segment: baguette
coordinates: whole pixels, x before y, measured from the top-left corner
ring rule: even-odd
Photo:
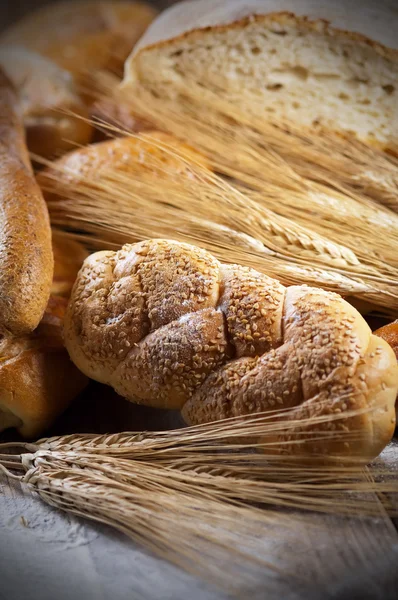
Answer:
[[[89,115],[88,110],[78,94],[72,75],[49,60],[32,51],[16,46],[0,47],[0,65],[17,90],[20,100],[20,107],[25,127],[28,147],[31,152],[40,156],[48,158],[64,153],[77,145],[85,145],[91,140],[93,128],[88,119]]]
[[[15,427],[24,438],[33,438],[43,433],[67,407],[70,403],[87,385],[88,380],[71,362],[65,349],[62,338],[62,325],[67,303],[66,299],[51,296],[43,318],[36,330],[29,335],[17,337],[4,336],[0,337],[0,431]]]
[[[239,106],[243,110],[267,119],[288,120],[302,126],[353,134],[363,141],[394,150],[398,141],[398,8],[390,1],[375,4],[369,0],[361,2],[360,9],[354,1],[304,0],[198,0],[178,3],[160,15],[148,29],[134,49],[126,64],[123,88],[132,92],[141,85],[160,98],[173,98],[177,103],[187,90],[197,94],[199,102],[210,94]]]
[[[337,294],[304,286],[283,287],[277,280],[240,265],[222,264],[206,251],[186,244],[164,240],[150,240],[123,247],[119,252],[101,251],[86,259],[74,287],[65,320],[65,343],[72,360],[86,376],[111,386],[126,399],[154,407],[182,410],[187,424],[198,424],[225,418],[280,409],[293,411],[286,419],[307,419],[307,431],[324,433],[324,441],[300,441],[304,425],[298,424],[288,432],[295,443],[285,446],[288,434],[281,432],[275,442],[275,450],[368,459],[378,455],[391,438],[395,424],[394,404],[398,388],[398,365],[392,350],[385,341],[373,335],[361,315]]]
[[[141,2],[119,1],[104,1],[98,2],[90,0],[80,1],[76,0],[51,3],[32,12],[3,33],[0,39],[2,45],[21,45],[50,59],[64,69],[73,73],[84,83],[86,78],[92,71],[103,69],[120,70],[127,56],[137,41],[156,14],[156,10],[147,4]]]
[[[42,195],[33,174],[25,142],[22,120],[18,111],[18,98],[11,84],[4,74],[0,71],[0,252],[1,263],[0,278],[0,333],[8,332],[17,335],[26,334],[37,327],[43,315],[49,298],[53,272],[53,258],[51,244],[51,231],[47,209]]]

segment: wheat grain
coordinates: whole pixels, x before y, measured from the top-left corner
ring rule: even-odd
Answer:
[[[175,79],[172,85],[152,89],[150,81],[136,82],[133,88],[111,89],[108,82],[104,81],[103,90],[107,90],[134,113],[142,115],[157,126],[177,134],[183,139],[188,139],[197,146],[217,156],[207,133],[213,129],[213,138],[228,138],[228,145],[218,157],[223,168],[236,164],[236,155],[232,150],[238,150],[238,156],[245,154],[247,158],[237,169],[248,167],[248,174],[252,171],[250,167],[250,156],[258,158],[258,153],[271,165],[284,165],[286,178],[286,164],[293,170],[289,175],[291,185],[295,179],[294,174],[305,178],[307,182],[319,182],[357,198],[369,205],[374,201],[398,211],[398,162],[396,158],[349,136],[343,136],[317,128],[311,129],[302,127],[289,121],[277,121],[273,117],[259,118],[254,111],[244,111],[237,106],[221,98],[213,91],[190,81],[188,86],[182,79]],[[239,151],[238,142],[243,143]],[[268,168],[267,176],[271,175]]]
[[[232,583],[237,586],[247,585],[256,568],[275,573],[274,544],[284,542],[287,549],[295,546],[305,528],[318,526],[310,515],[314,512],[355,517],[397,515],[398,482],[381,461],[367,468],[360,464],[324,463],[313,457],[311,463],[272,454],[272,437],[283,428],[295,427],[293,421],[276,422],[275,416],[287,416],[285,410],[236,418],[173,431],[124,433],[108,435],[91,435],[77,434],[40,440],[35,444],[19,444],[21,454],[0,456],[2,467],[22,471],[18,478],[38,492],[44,501],[58,508],[117,528],[151,551],[193,574],[207,579],[227,588]],[[326,418],[341,419],[338,415],[300,420],[302,435],[314,437],[303,429],[307,421],[322,423]],[[233,582],[225,574],[225,565],[236,573]],[[339,434],[350,440],[359,434],[354,432]],[[0,449],[10,450],[13,444],[3,444]],[[314,436],[326,435],[321,429]]]
[[[86,235],[93,248],[102,248],[154,237],[172,238],[203,246],[223,261],[241,263],[255,268],[279,279],[286,284],[308,283],[369,300],[392,314],[398,310],[398,268],[382,259],[359,244],[356,252],[282,216],[231,183],[216,175],[174,147],[147,136],[131,136],[132,143],[139,142],[145,156],[144,169],[141,162],[132,161],[120,168],[105,165],[97,172],[95,181],[81,173],[68,170],[63,164],[54,163],[40,182],[46,192],[52,223],[58,227],[77,230]],[[154,146],[161,150],[161,158],[144,150]],[[184,167],[176,175],[176,162]],[[164,157],[174,159],[170,165]]]

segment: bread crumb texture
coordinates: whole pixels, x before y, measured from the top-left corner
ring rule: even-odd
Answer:
[[[386,144],[398,140],[398,53],[361,35],[336,29],[323,20],[312,20],[289,13],[272,13],[265,15],[256,15],[231,23],[189,31],[173,39],[142,47],[127,62],[126,81],[139,81],[159,96],[177,95],[195,84],[199,94],[201,89],[209,91],[257,115],[291,120],[305,126],[329,128],[353,133],[361,139]]]

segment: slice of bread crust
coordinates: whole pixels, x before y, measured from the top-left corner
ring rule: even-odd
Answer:
[[[359,139],[385,147],[395,147],[398,137],[398,52],[396,48],[398,11],[386,3],[377,11],[375,7],[358,12],[351,1],[344,10],[342,3],[319,2],[316,7],[310,0],[300,0],[294,3],[295,13],[275,10],[293,3],[264,0],[244,2],[240,0],[224,3],[200,0],[196,2],[182,2],[157,18],[139,43],[126,63],[124,87],[140,84],[160,95],[171,96],[184,85],[197,84],[246,110],[265,117],[290,120],[305,126],[318,126],[337,131],[354,133]],[[331,15],[331,23],[325,21],[328,9]],[[307,6],[309,14],[303,13]]]

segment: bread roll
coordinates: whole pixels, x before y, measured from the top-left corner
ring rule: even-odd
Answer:
[[[46,158],[61,154],[75,146],[87,144],[91,138],[93,129],[88,120],[89,115],[88,110],[78,94],[72,75],[49,60],[32,51],[16,46],[0,47],[0,67],[4,69],[17,91],[20,99],[20,107],[25,126],[28,146],[31,152]]]
[[[287,119],[301,125],[354,133],[361,140],[396,149],[398,138],[398,6],[389,0],[375,3],[371,0],[363,0],[360,4],[343,0],[199,0],[178,3],[160,15],[144,34],[126,63],[124,87],[133,89],[138,82],[158,96],[178,99],[178,94],[195,87],[198,95],[211,92],[259,116]]]
[[[34,332],[28,335],[18,337],[0,336],[0,431],[15,427],[24,438],[33,438],[43,433],[66,408],[77,395],[86,385],[88,380],[71,362],[65,349],[62,338],[62,325],[67,303],[65,299],[52,296],[39,326]]]
[[[25,143],[23,125],[18,109],[18,98],[8,79],[0,70],[0,256],[0,333],[8,332],[17,335],[28,333],[38,326],[48,302],[53,272],[53,258],[51,244],[51,231],[47,209],[43,197],[34,177]]]
[[[377,455],[391,439],[395,424],[394,402],[398,389],[398,365],[392,350],[385,341],[374,336],[361,315],[337,294],[304,286],[285,287],[277,281],[246,267],[222,264],[206,251],[186,244],[165,240],[151,240],[123,247],[119,252],[99,252],[87,258],[74,286],[65,321],[65,343],[72,360],[87,376],[111,386],[127,399],[150,406],[182,410],[188,424],[199,424],[224,418],[280,409],[296,409],[286,417],[293,425],[288,437],[297,443],[285,445],[287,434],[279,433],[273,448],[278,452],[300,452],[369,459]],[[313,436],[303,442],[304,423],[295,423],[298,417],[310,418],[304,428]],[[324,420],[320,423],[310,421],[316,417]]]
[[[61,158],[38,174],[37,180],[47,199],[59,197],[63,198],[67,197],[81,185],[90,186],[95,189],[96,184],[102,173],[115,176],[126,174],[133,175],[136,171],[152,173],[161,176],[165,166],[170,176],[178,177],[189,172],[188,164],[168,150],[174,147],[181,154],[197,162],[203,166],[207,166],[207,161],[197,152],[171,135],[157,131],[142,133],[139,137],[123,137],[97,143],[74,151]]]
[[[2,34],[0,44],[18,44],[35,51],[51,59],[61,67],[84,78],[92,71],[100,69],[120,69],[129,52],[156,14],[156,10],[143,2],[113,1],[74,0],[51,3],[30,13]]]

